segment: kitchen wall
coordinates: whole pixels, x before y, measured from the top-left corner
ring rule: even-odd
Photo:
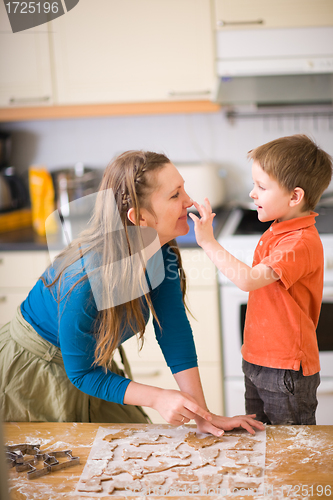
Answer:
[[[227,201],[248,199],[248,194],[252,185],[250,164],[246,158],[246,152],[260,144],[281,136],[302,133],[311,135],[324,150],[333,155],[333,117],[269,118],[237,118],[231,123],[222,112],[211,114],[163,115],[79,119],[2,123],[0,129],[13,132],[12,164],[25,176],[29,165],[43,164],[51,169],[72,165],[75,161],[81,161],[90,166],[104,168],[113,156],[127,149],[147,149],[165,153],[173,162],[204,161],[211,160],[219,162],[227,172]]]

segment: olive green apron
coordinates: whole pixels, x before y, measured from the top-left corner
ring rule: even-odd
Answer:
[[[121,405],[90,396],[82,392],[73,385],[67,377],[60,349],[43,339],[23,317],[19,306],[16,315],[11,322],[3,326],[0,332],[0,407],[3,413],[2,417],[4,421],[88,422],[107,423],[146,423],[150,420],[141,407],[129,405]],[[110,368],[112,372],[131,378],[130,368],[123,348],[119,348],[124,370],[121,370],[113,359]]]

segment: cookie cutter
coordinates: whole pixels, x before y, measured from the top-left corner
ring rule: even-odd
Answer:
[[[50,473],[76,465],[80,463],[79,457],[72,457],[72,450],[54,451],[50,451],[42,452],[40,449],[40,444],[35,445],[25,444],[20,444],[18,445],[11,445],[6,447],[6,456],[9,467],[15,467],[17,472],[27,471],[27,479],[33,479],[38,478]],[[38,469],[35,466],[39,461],[43,461],[43,467]],[[59,462],[56,458],[67,458],[66,461]],[[33,457],[30,459],[25,458],[26,454]]]

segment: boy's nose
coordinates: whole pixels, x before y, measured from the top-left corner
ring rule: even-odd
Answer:
[[[255,196],[254,189],[252,189],[249,194],[249,197],[254,198],[255,198]]]

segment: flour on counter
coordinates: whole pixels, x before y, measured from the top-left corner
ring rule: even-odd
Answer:
[[[263,496],[264,486],[266,431],[257,431],[254,438],[245,431],[227,432],[220,438],[195,432],[195,426],[184,426],[176,427],[164,425],[151,427],[137,429],[129,427],[120,434],[119,429],[100,427],[97,433],[87,461],[75,491],[76,495],[96,498],[108,495],[115,497],[134,496],[182,496],[197,495],[217,496],[235,494],[252,495],[259,498]]]

